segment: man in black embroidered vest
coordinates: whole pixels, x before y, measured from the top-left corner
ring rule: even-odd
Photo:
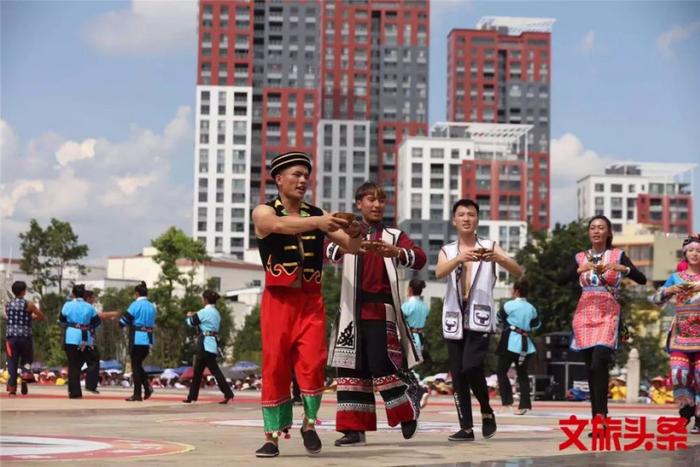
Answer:
[[[17,281],[12,284],[12,292],[15,298],[9,301],[5,307],[4,316],[7,321],[6,328],[6,345],[8,361],[8,370],[9,376],[6,389],[10,396],[16,395],[17,383],[17,374],[21,370],[22,375],[21,392],[24,396],[28,392],[26,380],[33,381],[30,367],[33,361],[32,319],[41,320],[45,317],[35,304],[24,298],[28,287],[24,281]]]
[[[358,188],[355,195],[356,205],[369,229],[360,254],[347,254],[342,247],[331,242],[326,249],[326,256],[333,261],[343,260],[343,274],[340,310],[335,333],[331,337],[329,365],[338,368],[336,430],[345,435],[335,442],[336,446],[350,446],[365,445],[365,431],[377,431],[374,387],[378,389],[385,402],[388,425],[393,426],[401,424],[403,438],[410,439],[415,432],[420,409],[420,389],[416,381],[411,384],[407,383],[408,369],[422,361],[401,311],[397,270],[398,265],[418,271],[426,264],[427,259],[423,250],[412,242],[406,234],[399,229],[387,227],[383,223],[386,195],[382,187],[372,182],[367,182]]]
[[[292,403],[290,395],[291,371],[293,367],[300,387],[305,413],[301,434],[307,451],[313,454],[321,451],[321,441],[315,431],[315,423],[324,386],[324,369],[327,352],[325,337],[325,313],[321,290],[324,235],[352,251],[358,251],[361,241],[361,225],[329,214],[318,208],[303,202],[312,169],[311,158],[303,152],[289,152],[275,157],[271,162],[270,173],[277,185],[279,194],[275,200],[258,206],[253,210],[253,220],[262,262],[265,272],[265,285],[261,305],[261,330],[263,350],[263,384],[261,397],[266,442],[255,454],[259,457],[276,457],[279,453],[277,442],[280,433],[288,430],[292,423]]]

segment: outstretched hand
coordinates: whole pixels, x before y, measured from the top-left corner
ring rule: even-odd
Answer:
[[[339,217],[335,217],[327,213],[317,217],[317,226],[319,230],[326,232],[334,232],[342,228],[347,228],[350,224],[350,222],[344,219]]]

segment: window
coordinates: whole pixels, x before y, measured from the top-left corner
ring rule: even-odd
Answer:
[[[208,150],[206,149],[200,149],[199,158],[199,172],[202,173],[207,173],[208,171]]]
[[[611,192],[616,193],[620,193],[623,191],[622,184],[611,184]]]
[[[224,180],[222,179],[217,179],[216,182],[216,202],[223,202],[224,200]]]
[[[596,183],[594,187],[594,191],[597,192],[604,192],[604,184],[600,183]]]
[[[628,192],[630,193],[634,193],[636,192],[636,188],[634,184],[630,184],[629,186],[628,184]]]
[[[442,148],[431,148],[430,151],[430,157],[433,158],[444,158],[444,149]]]
[[[217,150],[217,173],[222,173],[224,172],[225,160],[225,153],[223,149],[219,150]]]
[[[233,144],[246,144],[246,121],[233,121]]]

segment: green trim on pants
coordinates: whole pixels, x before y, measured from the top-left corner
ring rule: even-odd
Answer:
[[[264,426],[264,432],[269,433],[280,432],[292,426],[292,401],[289,400],[279,405],[272,407],[262,407]]]
[[[321,395],[310,396],[304,395],[302,397],[303,401],[304,409],[306,417],[309,423],[315,423],[316,421],[318,412],[320,408],[321,400]]]

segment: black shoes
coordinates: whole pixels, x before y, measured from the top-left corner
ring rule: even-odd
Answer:
[[[693,417],[695,408],[692,406],[688,406],[686,405],[679,410],[679,414],[682,418],[686,419],[686,426],[689,424]]]
[[[700,434],[700,416],[695,416],[695,423],[694,425],[689,431],[690,434]]]
[[[27,395],[28,393],[28,386],[26,382],[22,380],[21,385],[21,394],[23,395]]]
[[[188,396],[188,398],[184,399],[180,402],[185,403],[187,403],[188,404],[196,401],[192,399],[191,400]]]
[[[495,414],[491,414],[489,418],[482,418],[482,434],[485,439],[488,439],[494,436],[497,430],[495,418]]]
[[[302,427],[301,431],[301,435],[303,439],[304,446],[309,454],[316,454],[320,453],[322,446],[321,440],[318,435],[314,429],[304,430]]]
[[[153,389],[147,386],[146,388],[145,388],[143,400],[148,400],[152,395],[154,391],[153,390]]]
[[[130,397],[125,399],[125,401],[142,401],[143,399],[139,396],[132,396]]]
[[[292,400],[293,406],[303,406],[303,400],[300,398],[293,398]]]
[[[93,394],[100,394],[100,392],[96,389],[87,389],[85,390]]]
[[[473,430],[467,431],[461,428],[459,431],[449,436],[448,439],[449,441],[462,442],[470,441],[474,441],[475,438]]]
[[[232,394],[230,395],[226,395],[224,399],[223,400],[218,403],[224,405],[228,404],[228,402],[234,398],[234,395]]]
[[[416,419],[408,422],[401,422],[401,429],[404,439],[408,439],[412,438],[416,431],[417,427],[417,423]]]
[[[274,442],[268,441],[260,448],[255,452],[256,457],[262,457],[260,458],[269,457],[276,457],[279,455],[279,451],[278,447]]]
[[[353,431],[349,431],[344,434],[344,436],[335,441],[334,446],[341,447],[362,446],[366,445],[366,438],[364,432]]]

